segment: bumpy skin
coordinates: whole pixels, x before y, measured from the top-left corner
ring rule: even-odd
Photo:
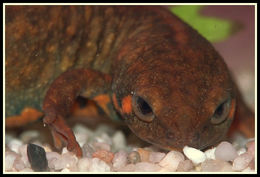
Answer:
[[[227,67],[222,58],[214,49],[211,44],[190,27],[163,7],[153,6],[136,7],[132,6],[46,6],[6,6],[6,118],[11,120],[11,116],[18,115],[28,106],[44,112],[44,123],[49,125],[57,147],[61,147],[61,140],[66,141],[68,149],[81,156],[82,152],[71,130],[63,119],[68,117],[72,106],[78,96],[82,96],[97,101],[109,116],[114,117],[119,114],[134,133],[142,139],[166,149],[180,149],[187,145],[202,149],[215,144],[224,138],[235,116],[236,127],[240,127],[247,136],[254,136],[254,115],[244,104],[232,79]],[[225,119],[220,123],[214,125],[211,121],[214,114],[221,104],[227,100],[231,101]],[[143,120],[135,102],[136,98],[142,98],[150,106],[152,116],[148,116],[149,120]],[[114,108],[106,106],[99,100],[108,100],[113,102]]]

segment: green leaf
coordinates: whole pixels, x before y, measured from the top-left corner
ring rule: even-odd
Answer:
[[[234,25],[232,21],[224,19],[222,19],[214,17],[203,16],[200,14],[200,10],[204,7],[201,5],[182,5],[180,6],[175,6],[170,8],[171,11],[184,21],[190,25],[195,29],[203,36],[208,40],[212,42],[218,42],[222,41],[226,39],[233,33],[233,29]]]

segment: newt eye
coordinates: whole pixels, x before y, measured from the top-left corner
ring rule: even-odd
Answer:
[[[151,122],[154,118],[155,117],[152,109],[148,103],[142,98],[138,96],[133,96],[132,102],[133,108],[134,111],[137,117],[141,120],[145,122]]]
[[[211,123],[214,124],[219,124],[226,120],[229,113],[231,102],[231,98],[229,98],[226,100],[217,107],[212,117],[211,118]]]

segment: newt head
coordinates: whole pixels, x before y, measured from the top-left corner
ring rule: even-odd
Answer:
[[[158,52],[154,54],[150,51],[146,51],[142,53],[142,57],[147,59],[131,59],[130,61],[125,59],[118,65],[127,66],[120,68],[120,74],[116,73],[112,84],[113,100],[115,107],[122,116],[128,126],[137,136],[146,141],[168,150],[173,149],[180,150],[187,145],[195,148],[202,149],[218,143],[224,138],[233,120],[236,105],[235,92],[232,80],[226,65],[223,60],[210,45],[208,48],[197,50],[187,48],[177,51],[173,50],[166,55]]]

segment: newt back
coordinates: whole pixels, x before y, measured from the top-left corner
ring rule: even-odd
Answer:
[[[126,26],[130,27],[134,21],[128,23],[125,19],[127,18],[126,7],[117,8],[112,6],[6,6],[6,16],[5,20],[6,24],[6,44],[6,61],[6,117],[14,115],[20,114],[24,107],[32,107],[41,110],[41,104],[48,88],[55,78],[65,71],[72,68],[91,68],[104,73],[110,73],[111,63],[113,62],[114,54],[121,42],[127,38],[127,33],[131,30]]]

